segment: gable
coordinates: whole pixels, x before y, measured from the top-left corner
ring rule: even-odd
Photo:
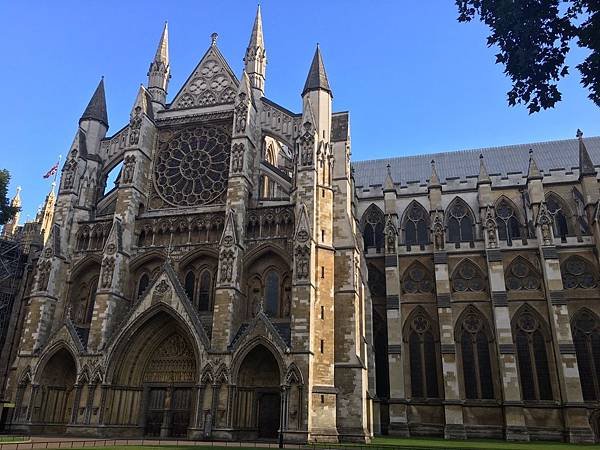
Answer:
[[[239,82],[228,64],[216,45],[211,45],[197,66],[173,100],[170,105],[170,109],[184,109],[204,107],[226,104],[233,104],[234,102]]]

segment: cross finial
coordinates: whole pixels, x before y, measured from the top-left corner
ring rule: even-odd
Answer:
[[[482,153],[481,152],[479,156],[480,160],[483,160],[484,157]]]
[[[533,150],[531,147],[529,150],[529,155],[531,159],[533,156]]]
[[[215,46],[218,38],[218,33],[214,32],[213,32],[210,37],[211,37],[211,45],[214,46]]]
[[[389,163],[385,166],[387,167],[388,174],[391,173],[391,165]]]
[[[583,132],[579,129],[577,129],[576,136],[579,140],[580,139],[583,137]]]

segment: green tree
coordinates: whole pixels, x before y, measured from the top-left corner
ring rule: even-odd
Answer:
[[[499,52],[496,56],[496,63],[504,64],[504,73],[512,80],[512,88],[507,94],[509,105],[525,104],[530,114],[545,109],[554,107],[562,97],[557,85],[570,71],[565,59],[573,44],[589,50],[588,56],[576,66],[581,74],[581,82],[589,91],[589,98],[600,107],[600,1],[596,0],[455,0],[459,13],[458,22],[469,22],[477,17],[490,28],[490,34],[487,39],[488,46],[498,46]]]
[[[0,171],[0,225],[6,224],[9,220],[13,218],[15,214],[19,211],[19,208],[14,207],[10,205],[10,200],[7,195],[8,191],[8,186],[10,179],[10,173],[5,168]]]

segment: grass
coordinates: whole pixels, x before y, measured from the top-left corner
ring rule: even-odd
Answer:
[[[21,436],[1,435],[0,436],[0,443],[22,442],[30,440],[29,439],[29,437]]]
[[[375,437],[372,444],[376,446],[390,446],[398,448],[431,449],[474,449],[497,450],[545,450],[550,449],[554,450],[589,449],[600,449],[600,445],[566,444],[568,443],[538,441],[530,442],[511,442],[491,440],[446,440],[439,438],[405,438]]]

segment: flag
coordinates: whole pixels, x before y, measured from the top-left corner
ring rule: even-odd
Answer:
[[[49,178],[57,173],[59,164],[58,162],[42,177],[45,179]]]

